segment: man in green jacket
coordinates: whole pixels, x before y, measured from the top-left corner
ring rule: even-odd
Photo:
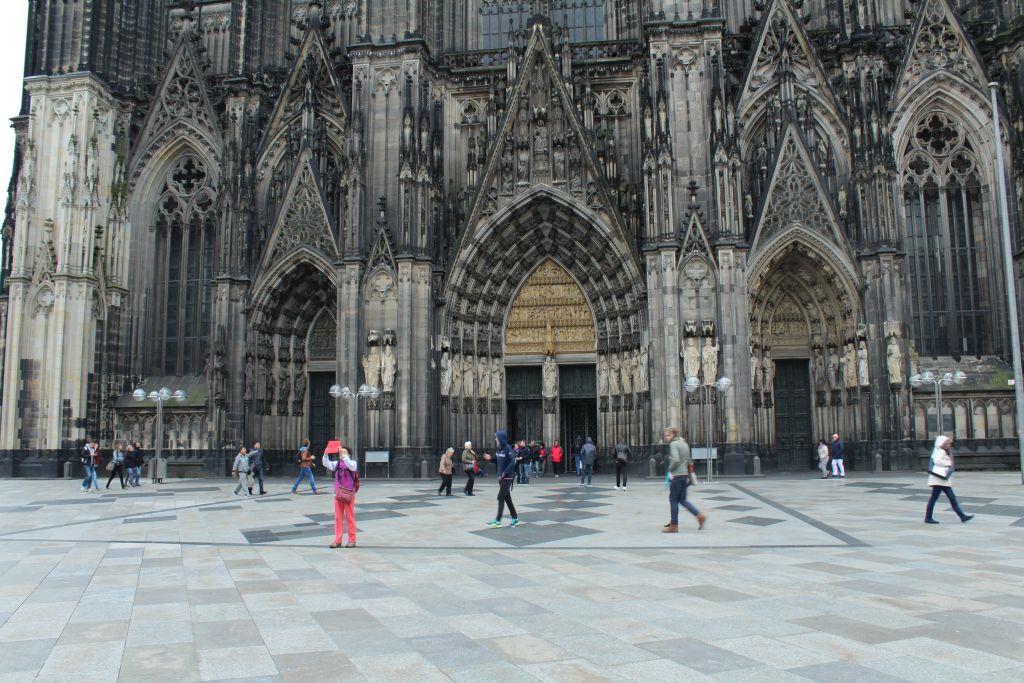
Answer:
[[[669,445],[668,475],[670,482],[670,491],[669,498],[671,514],[671,521],[663,527],[663,533],[678,533],[678,509],[680,505],[684,507],[696,517],[699,529],[703,529],[706,516],[698,511],[686,498],[687,489],[690,484],[690,466],[691,462],[690,449],[687,443],[679,434],[678,427],[668,427],[664,433],[664,439]]]

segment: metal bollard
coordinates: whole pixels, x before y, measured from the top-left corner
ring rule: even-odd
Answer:
[[[424,479],[430,479],[428,462],[425,458],[421,462],[421,472],[420,476]]]
[[[652,456],[649,460],[649,478],[657,478],[657,463],[656,458]]]
[[[876,452],[874,455],[875,472],[883,472],[883,457],[880,452]]]
[[[761,476],[761,458],[756,454],[753,458],[753,476]]]
[[[63,465],[63,479],[70,479],[72,470],[72,462],[65,462]]]

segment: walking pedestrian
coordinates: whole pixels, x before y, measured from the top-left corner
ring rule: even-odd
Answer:
[[[616,462],[615,461],[616,483],[615,489],[620,491],[620,473],[621,475],[621,490],[625,491],[627,486],[628,464],[631,453],[629,445],[621,439],[614,447]]]
[[[696,517],[699,529],[703,529],[707,516],[699,512],[692,504],[687,501],[687,489],[690,484],[690,475],[692,464],[690,456],[690,449],[686,441],[680,436],[677,427],[668,427],[664,433],[664,439],[669,445],[670,458],[668,465],[668,474],[670,482],[670,491],[669,498],[671,513],[670,522],[663,527],[662,532],[667,533],[678,533],[678,509],[680,504]]]
[[[515,454],[508,441],[507,432],[500,430],[495,433],[496,444],[497,474],[499,484],[497,517],[487,525],[493,528],[501,528],[501,522],[506,504],[511,517],[510,526],[517,526],[519,522],[516,510],[512,500],[511,493],[516,464]]]
[[[579,486],[590,486],[592,482],[593,467],[597,456],[597,450],[593,443],[591,437],[587,437],[580,451],[581,472]]]
[[[321,460],[324,467],[332,472],[334,483],[334,507],[335,521],[334,542],[329,546],[336,549],[342,547],[342,542],[344,530],[343,525],[347,527],[348,537],[348,543],[343,547],[350,548],[356,547],[357,528],[355,518],[355,495],[359,488],[359,480],[356,461],[351,458],[347,448],[341,447],[339,453],[339,460],[335,461],[325,451]]]
[[[573,450],[573,454],[575,465],[576,476],[579,477],[582,475],[582,463],[581,459],[582,453],[583,441],[582,437],[577,437],[574,443]]]
[[[963,524],[974,517],[963,512],[959,505],[951,485],[953,473],[955,469],[953,456],[951,450],[953,443],[953,438],[941,435],[936,438],[928,467],[928,484],[931,488],[931,494],[926,509],[925,523],[932,524],[940,523],[933,517],[934,508],[937,500],[942,493],[946,495],[954,512],[958,515]]]
[[[520,440],[517,444],[515,449],[518,475],[517,483],[524,485],[529,485],[531,466],[532,454],[531,450],[524,440]]]
[[[551,451],[550,457],[552,468],[555,478],[559,478],[559,471],[562,467],[563,451],[558,441],[554,441]]]
[[[81,458],[81,463],[83,467],[83,471],[82,492],[88,492],[92,489],[99,491],[97,472],[100,458],[98,446],[95,441],[87,440],[83,448],[83,452]]]
[[[125,464],[125,455],[120,441],[114,441],[113,448],[110,472],[110,476],[106,485],[107,490],[116,475],[119,479],[122,489],[126,489],[124,472]]]
[[[464,445],[464,449],[461,456],[461,461],[466,478],[466,482],[463,493],[467,496],[471,496],[475,495],[473,491],[474,485],[476,465],[476,455],[472,448],[472,441],[466,441]]]
[[[845,478],[844,456],[844,445],[837,433],[832,435],[831,457],[832,475],[837,476],[841,478]]]
[[[238,479],[238,483],[233,491],[236,496],[241,492],[244,497],[250,497],[251,493],[249,490],[248,480],[249,472],[249,460],[247,454],[247,449],[241,445],[232,465],[232,473]]]
[[[126,483],[129,487],[133,487],[137,486],[136,469],[138,461],[136,452],[133,445],[129,444],[125,450]]]
[[[440,496],[443,490],[446,490],[446,496],[452,496],[453,464],[452,460],[454,453],[454,448],[449,447],[442,455],[440,460],[439,473],[441,474],[442,482],[436,494]]]
[[[259,495],[266,495],[264,483],[264,471],[265,463],[260,441],[255,441],[252,449],[249,453],[250,472],[252,476],[259,484]],[[249,488],[249,493],[253,494],[253,486],[251,482]]]
[[[545,473],[545,468],[547,457],[547,450],[544,442],[542,441],[535,446],[536,459],[535,466],[536,464],[535,472],[537,476],[542,478]]]
[[[829,448],[824,439],[818,441],[817,452],[818,467],[822,474],[822,479],[827,479],[829,475],[828,465],[829,457]]]
[[[313,494],[318,494],[313,473],[313,457],[310,451],[310,443],[309,439],[304,439],[303,444],[298,450],[297,457],[297,461],[299,465],[299,472],[291,490],[291,494],[296,494],[298,485],[305,479],[308,478]]]

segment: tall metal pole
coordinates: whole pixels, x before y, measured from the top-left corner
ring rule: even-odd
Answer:
[[[936,409],[937,413],[937,429],[936,438],[944,433],[944,416],[942,408],[941,387],[942,381],[940,377],[935,380]]]
[[[713,480],[713,466],[712,457],[713,439],[711,431],[711,408],[710,395],[711,385],[704,385],[704,396],[706,405],[705,428],[705,432],[707,443],[707,479],[709,482]]]
[[[155,456],[152,469],[152,483],[159,483],[159,466],[162,454],[163,427],[162,410],[163,401],[159,397],[156,399],[157,409],[156,441],[155,446]]]
[[[1006,184],[1004,171],[1003,148],[998,103],[998,82],[989,82],[993,114],[993,123],[996,152],[996,171],[999,196],[1003,248],[1004,274],[1008,304],[1012,359],[1013,364],[1016,413],[1016,427],[1022,484],[1024,484],[1024,422],[1024,374],[1022,374],[1018,314],[1012,253],[1012,247]]]

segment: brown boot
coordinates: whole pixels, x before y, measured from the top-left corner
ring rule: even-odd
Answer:
[[[678,525],[671,523],[662,528],[662,533],[678,533]]]
[[[706,519],[706,515],[702,513],[699,513],[696,518],[698,522],[698,530],[702,530],[704,527]]]

